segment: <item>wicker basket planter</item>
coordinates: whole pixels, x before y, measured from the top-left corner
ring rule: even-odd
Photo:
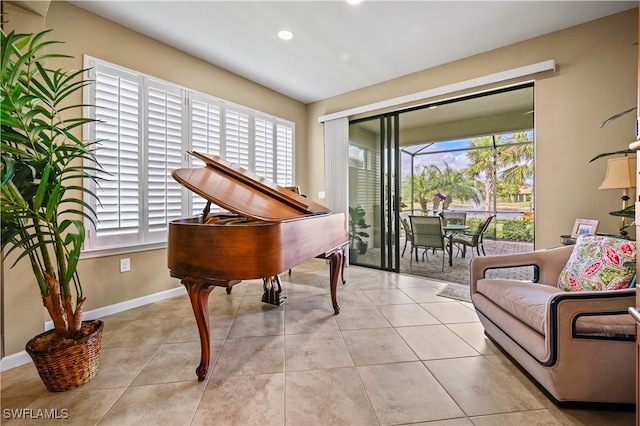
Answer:
[[[93,331],[80,339],[73,341],[72,345],[54,350],[47,350],[35,351],[34,344],[37,340],[55,332],[50,330],[35,337],[27,343],[26,350],[30,355],[45,386],[51,392],[60,392],[70,390],[84,384],[93,379],[98,371],[102,338],[103,322],[99,320],[83,321],[83,326],[93,327]]]

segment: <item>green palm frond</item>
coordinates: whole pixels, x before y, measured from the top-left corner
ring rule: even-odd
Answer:
[[[80,127],[95,120],[81,116],[86,105],[75,100],[81,98],[81,90],[92,82],[83,78],[87,70],[52,69],[46,66],[49,59],[71,58],[70,56],[48,52],[60,42],[46,40],[50,30],[35,34],[2,33],[0,52],[0,71],[3,77],[0,89],[1,116],[0,204],[2,233],[2,248],[7,250],[6,254],[15,253],[16,263],[25,258],[29,259],[43,296],[48,293],[44,272],[58,278],[61,294],[66,297],[75,290],[77,303],[83,297],[77,273],[77,267],[86,232],[85,219],[94,224],[95,212],[84,196],[95,197],[95,193],[85,187],[82,182],[96,181],[95,172],[101,169],[93,160],[97,141],[84,141],[78,136]]]

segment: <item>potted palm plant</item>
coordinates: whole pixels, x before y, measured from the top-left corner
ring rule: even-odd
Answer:
[[[362,230],[369,228],[371,226],[365,222],[365,218],[366,212],[362,206],[358,206],[356,207],[349,207],[349,212],[350,218],[349,222],[350,234],[350,259],[357,260],[357,253],[365,255],[369,244],[365,239],[370,235]]]
[[[77,270],[81,250],[85,235],[84,219],[88,218],[93,223],[94,212],[84,200],[84,196],[95,197],[82,183],[82,179],[92,179],[92,168],[85,166],[93,157],[94,142],[85,142],[75,134],[90,120],[82,117],[83,104],[72,101],[89,82],[83,79],[84,70],[70,71],[48,68],[46,62],[53,58],[69,58],[64,55],[45,52],[59,42],[46,41],[47,31],[36,34],[6,34],[2,29],[1,50],[1,128],[0,195],[3,261],[10,255],[16,259],[12,266],[25,258],[30,262],[43,302],[55,327],[29,341],[26,347],[49,391],[64,391],[85,383],[96,375],[98,366],[103,324],[99,321],[82,321],[82,307],[85,301]]]

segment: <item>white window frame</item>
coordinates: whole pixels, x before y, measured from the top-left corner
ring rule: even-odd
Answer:
[[[258,174],[283,186],[295,186],[295,143],[295,123],[245,107],[85,55],[84,62],[89,74],[87,78],[95,82],[84,89],[85,105],[97,105],[96,72],[131,80],[138,88],[136,131],[129,130],[128,142],[137,138],[138,197],[136,205],[133,199],[130,205],[137,210],[137,228],[133,224],[128,235],[118,225],[122,210],[112,194],[120,194],[120,180],[109,178],[115,185],[99,184],[97,188],[93,181],[87,181],[83,185],[107,199],[106,195],[99,192],[108,187],[112,191],[111,204],[104,209],[88,196],[85,201],[99,213],[98,229],[87,223],[87,235],[82,257],[94,257],[163,248],[167,245],[168,223],[165,230],[160,223],[182,217],[192,217],[201,213],[205,200],[180,185],[180,196],[176,198],[176,182],[169,177],[171,170],[180,167],[202,167],[201,162],[186,153],[192,150],[216,154],[233,162],[238,162],[235,153],[240,152],[240,167],[254,170],[256,158],[256,121],[271,123],[272,129],[266,132],[273,135],[272,169]],[[105,108],[112,116],[105,115],[104,123],[91,123],[84,126],[84,140],[96,140],[99,128],[108,130],[100,136],[107,136],[107,148],[117,145],[121,137],[118,126],[109,122],[123,115],[120,103],[112,109]],[[278,151],[277,138],[283,129],[287,135],[285,142],[286,158]],[[92,118],[101,117],[96,107],[85,107],[85,116]],[[99,229],[105,212],[111,212],[110,228]],[[241,117],[239,132],[224,117]],[[121,155],[111,155],[114,165],[109,169],[117,174]],[[150,227],[150,205],[156,205],[154,212],[155,224]],[[203,119],[202,110],[204,104],[213,115]],[[148,180],[153,175],[154,189],[150,194]],[[164,211],[161,205],[162,199],[171,199]],[[154,102],[150,102],[150,91],[155,93]],[[215,109],[219,111],[219,121],[215,121]],[[163,151],[169,165],[161,161]],[[180,109],[178,112],[176,100],[179,95]],[[150,120],[152,110],[158,118]],[[150,153],[150,138],[155,145]],[[284,174],[277,169],[284,164]],[[132,218],[128,223],[136,224]],[[180,115],[180,123],[175,119]],[[164,166],[167,176],[163,176]],[[180,158],[175,154],[179,150]]]

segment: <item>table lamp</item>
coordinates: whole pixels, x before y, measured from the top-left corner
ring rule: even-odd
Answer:
[[[636,188],[636,157],[623,156],[609,159],[607,163],[607,170],[604,180],[598,189],[622,189],[623,193],[622,198],[622,209],[627,208],[629,198],[629,188]],[[624,230],[626,217],[622,217],[622,227]],[[621,234],[627,234],[622,229]]]

